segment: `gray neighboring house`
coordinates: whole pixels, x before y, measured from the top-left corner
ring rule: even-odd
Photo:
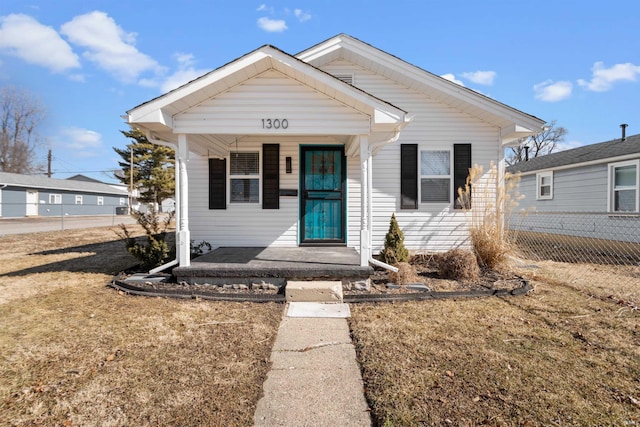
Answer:
[[[103,215],[126,214],[128,209],[128,193],[126,189],[118,186],[99,182],[91,182],[84,180],[54,179],[41,176],[16,174],[0,172],[0,218],[14,218],[30,216],[93,215]]]
[[[535,158],[521,162],[507,168],[508,172],[521,174],[519,192],[526,197],[518,203],[520,207],[540,214],[530,214],[510,223],[513,229],[604,239],[636,242],[640,241],[640,135],[627,136],[622,138],[580,147]]]

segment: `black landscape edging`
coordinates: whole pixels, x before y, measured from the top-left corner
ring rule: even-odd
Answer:
[[[345,303],[388,302],[417,301],[444,299],[469,298],[483,298],[493,296],[514,296],[525,295],[533,289],[529,282],[521,276],[517,276],[522,285],[513,289],[496,289],[461,291],[442,291],[418,292],[399,294],[366,294],[346,295],[343,299]],[[285,296],[281,294],[219,293],[215,292],[196,292],[178,289],[155,289],[151,291],[147,288],[142,288],[114,278],[108,285],[116,289],[133,295],[155,297],[165,297],[185,299],[201,299],[215,301],[246,302],[275,302],[282,303],[286,302]]]

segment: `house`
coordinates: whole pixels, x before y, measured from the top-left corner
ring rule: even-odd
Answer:
[[[519,193],[525,196],[519,203],[519,207],[529,211],[528,215],[511,222],[511,227],[520,230],[613,240],[640,242],[640,135],[624,136],[624,129],[621,138],[554,153],[520,162],[506,169],[510,173],[520,173]]]
[[[126,189],[99,182],[91,182],[84,180],[56,179],[34,175],[28,175],[0,172],[0,218],[12,218],[30,216],[92,215],[106,215],[123,214],[127,212],[128,200],[128,193]]]
[[[382,248],[391,216],[394,212],[405,235],[405,246],[414,251],[442,251],[468,243],[465,215],[456,203],[456,188],[463,185],[472,164],[502,163],[504,147],[520,138],[540,132],[544,121],[442,78],[343,33],[293,56],[267,44],[174,90],[131,109],[126,115],[129,125],[143,130],[151,142],[176,148],[176,199],[178,258],[180,266],[189,266],[189,240],[210,242],[213,246],[292,247],[307,245],[336,245],[356,248],[363,266],[376,262],[371,256]]]

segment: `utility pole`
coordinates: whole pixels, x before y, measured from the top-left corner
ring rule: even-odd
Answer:
[[[50,149],[48,150],[47,163],[48,164],[47,171],[47,177],[50,178],[51,178],[52,172],[51,173],[52,159],[52,150]]]

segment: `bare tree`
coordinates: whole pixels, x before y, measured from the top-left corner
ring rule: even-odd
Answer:
[[[35,154],[41,140],[37,130],[44,118],[44,110],[39,101],[29,93],[10,86],[0,87],[0,171],[25,174],[43,170],[42,166],[35,163]]]
[[[568,131],[563,127],[556,126],[556,120],[552,120],[539,134],[532,136],[520,139],[517,146],[511,147],[505,159],[507,165],[512,165],[528,158],[533,158],[552,153],[557,149],[558,143],[562,142]]]

